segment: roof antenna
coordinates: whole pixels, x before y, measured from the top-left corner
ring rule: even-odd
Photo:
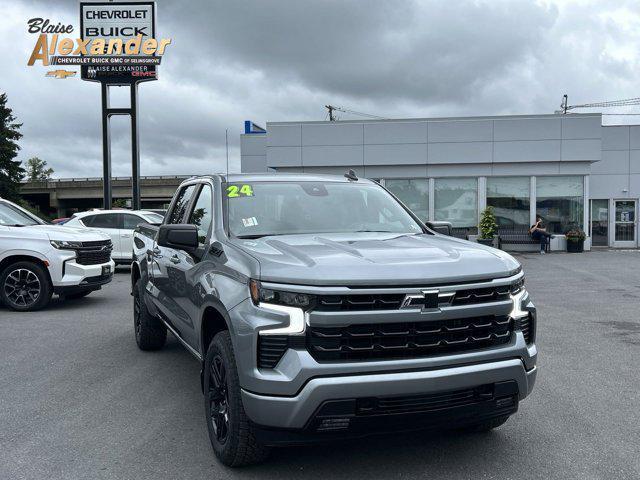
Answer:
[[[358,176],[357,178],[356,174],[353,169],[349,169],[349,171],[348,172],[344,174],[344,177],[351,181],[358,181]]]

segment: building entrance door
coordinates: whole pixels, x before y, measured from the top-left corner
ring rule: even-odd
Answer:
[[[637,247],[637,219],[636,210],[637,206],[635,200],[614,200],[614,207],[615,212],[614,221],[614,238],[613,247]]]

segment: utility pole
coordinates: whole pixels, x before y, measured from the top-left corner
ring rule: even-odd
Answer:
[[[325,105],[325,108],[327,108],[329,113],[329,121],[335,121],[334,110],[336,110],[336,107],[329,105]]]

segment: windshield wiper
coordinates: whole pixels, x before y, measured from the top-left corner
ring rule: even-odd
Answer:
[[[236,238],[241,239],[257,239],[268,236],[275,235],[273,234],[253,234],[249,235],[237,235]]]

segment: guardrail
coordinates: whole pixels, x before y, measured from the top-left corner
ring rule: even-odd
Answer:
[[[21,183],[22,185],[37,186],[46,186],[50,184],[65,183],[102,182],[103,177],[75,177],[73,178],[54,178],[46,180],[30,181],[24,179]],[[194,175],[161,175],[157,176],[144,176],[140,177],[141,181],[148,180],[180,180],[192,177]],[[129,176],[127,177],[112,177],[112,181],[129,181],[133,178]]]

